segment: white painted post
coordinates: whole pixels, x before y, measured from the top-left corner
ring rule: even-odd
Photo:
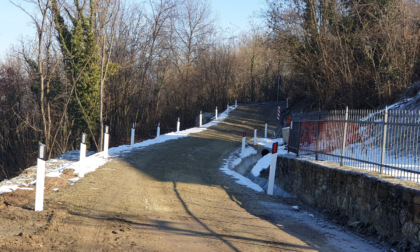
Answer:
[[[237,99],[235,99],[235,109],[238,105],[237,104]]]
[[[160,135],[160,123],[159,121],[157,129],[157,133],[156,137],[159,137]]]
[[[84,133],[82,133],[82,138],[80,146],[80,150],[79,167],[79,177],[84,177],[84,173],[83,169],[84,169],[86,154],[86,134]]]
[[[201,129],[202,125],[202,111],[200,111],[199,122],[199,126]]]
[[[243,132],[242,147],[241,151],[241,155],[243,158],[245,154],[245,150],[246,136],[246,132]]]
[[[46,150],[46,145],[40,143],[39,148],[39,153],[37,161],[37,172],[36,185],[35,206],[35,211],[43,211],[44,195],[45,174],[45,170]]]
[[[268,195],[273,195],[274,185],[275,174],[276,170],[277,154],[278,142],[274,143],[273,142],[272,153],[270,168],[269,173],[269,178],[267,192]]]
[[[177,133],[179,133],[180,129],[180,119],[178,116],[177,127]]]
[[[267,133],[268,125],[266,120],[265,123],[265,127],[264,138],[267,138]]]
[[[256,146],[257,138],[257,127],[255,124],[254,129],[254,146]]]
[[[104,155],[103,153],[104,158],[108,158],[109,154],[108,155],[109,145],[109,126],[105,126],[104,141]]]
[[[135,124],[134,122],[131,130],[131,145],[134,145],[135,129]]]
[[[215,114],[215,120],[219,119],[218,118],[218,109],[216,105]]]

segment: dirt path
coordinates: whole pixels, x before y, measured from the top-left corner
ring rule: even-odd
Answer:
[[[13,212],[10,204],[0,208],[3,218],[8,221],[10,235],[4,235],[8,228],[0,228],[0,251],[7,251],[218,251],[376,251],[375,247],[352,235],[337,235],[329,228],[317,229],[305,222],[305,218],[314,217],[293,214],[283,199],[267,196],[236,184],[219,170],[228,156],[240,147],[242,132],[246,130],[250,136],[255,124],[262,125],[267,118],[274,118],[273,106],[267,105],[237,107],[237,111],[232,112],[227,120],[201,133],[136,150],[119,159],[114,159],[76,183],[57,192],[46,195],[45,211],[41,213],[15,207]]]

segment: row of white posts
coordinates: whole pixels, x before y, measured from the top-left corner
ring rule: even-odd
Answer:
[[[131,131],[131,139],[130,143],[132,146],[135,142],[135,123],[133,123]],[[199,127],[201,128],[203,124],[203,118],[202,111],[200,111],[199,118]],[[180,131],[180,119],[178,116],[176,127],[176,132],[179,133]],[[157,132],[156,137],[159,137],[160,135],[160,123],[159,121],[157,128]],[[215,120],[218,120],[218,108],[216,105],[215,112]],[[227,105],[227,112],[228,114],[230,110],[229,103]],[[267,137],[267,124],[266,126],[265,133],[265,137]],[[237,107],[237,100],[235,100],[235,107]]]
[[[45,166],[47,158],[47,152],[45,144],[39,144],[39,153],[37,161],[36,185],[35,204],[35,211],[43,211],[44,196],[45,176]],[[86,134],[82,133],[80,148],[79,173],[79,177],[84,177],[84,169],[87,150],[86,139]],[[109,145],[109,126],[105,126],[104,143],[103,157],[108,159],[109,153],[108,155]]]
[[[272,148],[272,154],[269,172],[269,176],[267,194],[269,195],[273,195],[274,187],[274,182],[276,169],[277,157],[278,142],[274,142]],[[243,132],[242,144],[241,153],[241,157],[245,157],[246,134],[246,133],[247,132]],[[256,146],[257,142],[257,128],[258,127],[254,126],[254,146]],[[265,128],[264,137],[267,138],[267,126],[268,128],[267,121],[265,123]]]
[[[47,154],[46,145],[40,143],[39,150],[39,155],[37,161],[37,173],[36,184],[35,207],[35,211],[43,211],[44,194],[45,178],[45,165],[47,158]],[[79,177],[84,177],[84,169],[87,150],[86,139],[86,134],[82,132],[82,137],[80,147],[79,173]],[[109,153],[109,126],[105,126],[104,140],[104,144],[103,157],[108,159]],[[133,123],[131,130],[131,139],[130,143],[132,146],[135,142],[135,123]],[[180,130],[180,118],[178,117],[176,131],[178,134]],[[160,136],[160,123],[158,123],[157,132],[156,138]],[[202,127],[202,111],[200,111],[199,126]],[[216,121],[218,117],[218,110],[216,105],[215,114]],[[227,113],[229,113],[229,102],[227,108]],[[235,107],[237,107],[237,100],[235,100]],[[267,131],[267,125],[266,128]]]

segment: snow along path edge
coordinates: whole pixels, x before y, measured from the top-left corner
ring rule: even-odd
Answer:
[[[92,172],[109,161],[113,158],[118,157],[130,152],[134,149],[143,148],[156,144],[189,136],[190,134],[199,133],[206,130],[212,126],[219,124],[219,122],[224,121],[228,116],[227,110],[218,115],[218,119],[205,124],[200,128],[196,127],[187,129],[179,132],[171,132],[152,139],[130,145],[123,145],[116,147],[109,148],[109,158],[105,160],[103,152],[99,152],[89,156],[84,161],[84,167],[80,171],[80,164],[75,157],[79,158],[79,151],[77,150],[70,151],[46,162],[46,177],[60,177],[63,171],[67,169],[74,169],[76,174],[82,171],[85,174]],[[13,178],[4,180],[0,182],[0,194],[11,192],[18,189],[29,189],[27,186],[36,184],[36,165],[28,168],[22,173],[20,175]],[[76,177],[69,180],[74,184],[80,178]],[[235,110],[236,106],[230,106],[229,111]]]

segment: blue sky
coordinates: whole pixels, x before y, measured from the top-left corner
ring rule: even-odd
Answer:
[[[248,29],[250,21],[252,21],[255,23],[261,23],[256,17],[259,13],[261,9],[265,7],[265,0],[210,0],[212,6],[213,12],[216,18],[216,23],[224,28],[228,28],[237,31],[237,30],[244,31]]]
[[[216,24],[222,27],[231,33],[236,33],[248,30],[251,19],[255,23],[261,23],[255,17],[261,9],[265,7],[265,0],[209,0],[216,22]],[[0,7],[0,58],[11,48],[12,44],[19,44],[19,40],[21,39],[25,40],[34,36],[35,29],[30,19],[23,11],[19,9],[7,0],[1,0]],[[35,9],[26,9],[30,13],[34,13]],[[23,2],[20,0],[13,0],[16,2]]]

